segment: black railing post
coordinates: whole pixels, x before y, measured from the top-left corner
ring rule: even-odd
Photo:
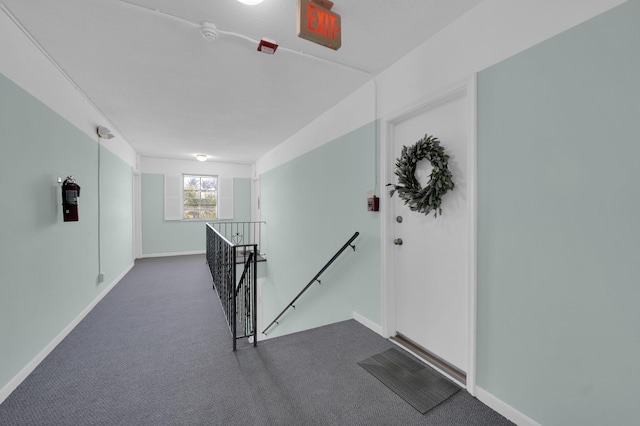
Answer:
[[[257,345],[257,314],[258,316],[257,307],[257,264],[258,248],[257,244],[253,244],[253,251],[254,255],[252,283],[253,291],[253,311],[254,315],[252,317],[253,341],[253,346],[256,347]]]
[[[236,282],[236,272],[235,259],[237,256],[237,247],[232,247],[233,256],[234,260],[232,268],[232,277],[231,284],[233,293],[233,297],[231,305],[231,310],[233,346],[233,351],[237,350],[236,349],[237,339],[237,288],[235,284]]]

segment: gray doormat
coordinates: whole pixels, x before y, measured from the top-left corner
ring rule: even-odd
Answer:
[[[431,368],[416,361],[394,348],[392,348],[357,363],[379,380],[390,389],[421,413],[424,414],[459,391],[461,388]]]

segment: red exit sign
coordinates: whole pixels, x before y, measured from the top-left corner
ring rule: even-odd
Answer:
[[[334,5],[331,1],[323,0],[299,0],[298,5],[298,17],[297,26],[298,36],[321,45],[337,50],[341,47],[341,16],[328,10]]]

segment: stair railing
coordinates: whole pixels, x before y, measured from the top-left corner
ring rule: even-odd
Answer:
[[[315,282],[321,283],[320,277],[331,264],[345,251],[347,247],[351,247],[355,251],[356,247],[351,244],[359,235],[359,232],[355,232],[354,234],[338,251],[297,295],[263,331],[262,334],[266,334],[267,330],[269,330],[273,325],[278,323],[278,321],[290,307],[296,308],[294,304],[307,290],[311,285]]]
[[[263,241],[262,229],[262,225],[267,223],[263,221],[241,222],[236,222],[217,221],[209,224],[230,242],[236,245],[246,245],[257,244],[260,251]],[[264,257],[264,253],[260,252],[257,253]]]
[[[243,338],[252,338],[254,347],[257,343],[257,272],[258,244],[244,244],[240,245],[232,243],[210,224],[206,225],[206,257],[213,281],[213,288],[217,293],[232,335],[233,348],[235,352],[237,345],[237,340]],[[237,281],[237,265],[242,265],[242,273]]]

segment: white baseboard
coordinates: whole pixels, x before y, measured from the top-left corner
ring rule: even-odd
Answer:
[[[492,409],[516,424],[519,426],[541,426],[540,424],[529,417],[508,404],[487,391],[477,386],[475,388],[476,398]]]
[[[381,326],[377,324],[365,317],[358,313],[354,311],[353,312],[353,319],[378,334],[382,336],[383,335]]]
[[[176,252],[164,253],[143,254],[142,257],[143,258],[167,257],[174,256],[189,255],[202,254],[206,254],[206,250],[200,250],[196,251]]]
[[[0,404],[16,389],[55,348],[86,316],[115,286],[131,269],[135,265],[132,263],[117,277],[70,323],[47,345],[15,376],[0,390]]]

